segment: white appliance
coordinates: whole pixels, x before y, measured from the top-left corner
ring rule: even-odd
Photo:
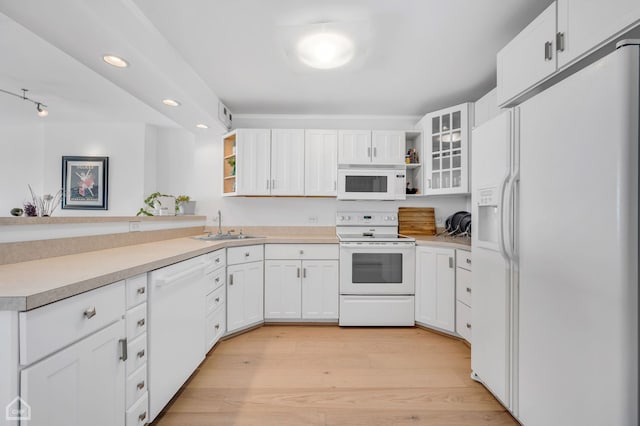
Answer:
[[[205,355],[205,270],[207,266],[202,256],[171,265],[151,272],[148,306],[148,341],[149,353],[148,364],[150,411],[150,421],[156,417],[204,359]]]
[[[485,385],[525,426],[552,425],[638,425],[638,170],[640,67],[640,41],[619,44],[619,49],[473,131],[472,204],[475,230],[472,241],[474,268],[472,367],[474,377]]]
[[[415,262],[415,239],[397,234],[398,219],[396,212],[338,212],[336,220],[336,229],[340,244],[340,302],[339,325],[344,326],[414,326]]]
[[[338,190],[337,199],[344,200],[402,200],[406,199],[406,166],[389,166],[374,168],[370,166],[363,167],[353,166],[346,166],[338,170]]]

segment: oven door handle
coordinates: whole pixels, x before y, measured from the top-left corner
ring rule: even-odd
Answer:
[[[340,246],[341,249],[351,251],[370,250],[372,249],[385,251],[396,250],[410,250],[414,248],[415,244],[411,243],[393,244],[374,244],[352,243],[341,243]]]

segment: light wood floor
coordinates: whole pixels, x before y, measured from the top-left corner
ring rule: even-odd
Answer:
[[[389,425],[518,425],[505,409],[481,385],[470,379],[470,349],[460,341],[417,328],[340,328],[336,326],[265,326],[218,344],[161,417],[154,422],[153,426],[258,425],[262,426],[315,425],[360,425],[364,426]]]

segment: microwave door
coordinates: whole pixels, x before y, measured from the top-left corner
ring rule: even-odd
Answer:
[[[365,193],[386,194],[388,191],[388,178],[384,175],[353,175],[347,174],[345,177],[345,191],[347,194],[356,193]]]

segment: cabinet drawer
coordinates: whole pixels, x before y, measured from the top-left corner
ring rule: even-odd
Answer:
[[[209,314],[213,312],[225,304],[225,287],[221,287],[207,295],[206,302],[206,313]]]
[[[214,311],[214,312],[207,316],[206,321],[206,326],[205,331],[206,337],[207,351],[211,349],[220,338],[225,333],[226,329],[226,312],[224,308]]]
[[[471,255],[473,254],[469,251],[463,250],[456,250],[456,263],[457,267],[463,268],[468,270],[471,271],[472,269],[472,260]]]
[[[129,341],[127,346],[128,350],[128,357],[126,363],[126,373],[128,377],[131,374],[136,370],[145,364],[147,359],[147,335],[146,333],[133,340]]]
[[[148,393],[145,392],[144,396],[137,401],[133,406],[126,411],[126,426],[143,426],[149,424]]]
[[[265,247],[265,259],[282,260],[298,259],[329,260],[334,260],[339,259],[339,246],[336,244],[267,244]]]
[[[456,299],[462,302],[471,308],[472,305],[472,273],[465,269],[458,267],[456,273]]]
[[[472,343],[472,333],[471,316],[472,312],[470,307],[459,301],[458,300],[456,308],[456,332],[466,340],[470,343]]]
[[[137,305],[147,300],[147,274],[146,273],[130,278],[126,279],[126,305],[127,309]]]
[[[259,261],[263,260],[263,245],[254,245],[250,246],[227,248],[227,264],[230,265]]]
[[[25,365],[30,364],[122,318],[125,306],[125,289],[124,280],[120,282],[99,288],[46,306],[29,311],[19,313],[20,351],[20,364]]]
[[[212,272],[206,273],[205,278],[205,294],[208,294],[217,289],[224,286],[226,277],[225,268],[219,268]]]
[[[207,272],[220,269],[226,266],[226,249],[220,249],[202,256],[207,266]]]
[[[126,312],[126,321],[127,339],[130,341],[134,339],[138,336],[146,332],[147,326],[147,305],[148,304],[144,303]]]
[[[147,390],[147,369],[145,364],[137,370],[130,375],[127,379],[126,384],[126,408],[128,409],[132,407],[136,401],[146,394]]]

